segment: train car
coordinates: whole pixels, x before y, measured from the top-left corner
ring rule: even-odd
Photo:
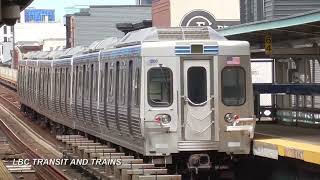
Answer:
[[[148,28],[129,33],[112,48],[60,59],[48,60],[25,60],[20,62],[19,73],[19,93],[24,109],[29,108],[60,124],[92,135],[149,157],[164,157],[167,163],[174,163],[171,159],[187,156],[189,168],[209,165],[215,155],[219,152],[227,154],[249,154],[251,146],[251,141],[254,134],[255,121],[253,109],[253,96],[251,78],[249,43],[242,41],[230,41],[220,36],[209,27],[185,28]]]

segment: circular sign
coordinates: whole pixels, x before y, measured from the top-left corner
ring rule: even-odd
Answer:
[[[181,26],[187,26],[185,27],[192,26],[210,26],[215,29],[217,26],[216,21],[213,15],[208,12],[204,10],[197,10],[193,11],[184,16],[184,17],[181,23]]]

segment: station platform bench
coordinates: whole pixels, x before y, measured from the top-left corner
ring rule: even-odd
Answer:
[[[255,138],[253,144],[253,155],[274,159],[278,159],[279,156],[296,159],[315,164],[320,165],[320,129],[314,129],[297,127],[287,126],[276,124],[257,124],[256,129]]]

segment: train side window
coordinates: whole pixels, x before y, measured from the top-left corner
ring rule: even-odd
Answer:
[[[206,102],[207,100],[207,73],[205,68],[203,67],[190,67],[187,72],[187,83],[188,93],[188,97],[190,101],[196,104],[200,104]]]
[[[138,106],[140,105],[140,69],[138,68],[136,68],[135,75],[135,80],[134,89],[135,89],[134,91],[135,105]]]
[[[168,68],[164,68],[161,67],[157,68],[151,68],[148,72],[148,101],[151,106],[160,106],[164,107],[169,106],[172,104],[173,98],[172,94],[173,90],[172,81],[172,71]]]
[[[245,70],[241,67],[227,67],[222,70],[222,83],[221,88],[222,86],[222,99],[223,103],[227,106],[239,106],[244,104],[246,100],[246,85]]]

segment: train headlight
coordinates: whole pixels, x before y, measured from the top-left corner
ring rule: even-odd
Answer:
[[[225,121],[229,123],[230,123],[234,120],[233,119],[232,117],[233,117],[232,113],[227,113],[224,118]]]
[[[166,114],[160,114],[155,116],[155,121],[157,122],[165,125],[170,123],[171,122],[171,118],[170,115]]]
[[[227,113],[224,118],[225,121],[229,123],[231,123],[235,121],[240,118],[239,115],[238,115],[231,113]]]

